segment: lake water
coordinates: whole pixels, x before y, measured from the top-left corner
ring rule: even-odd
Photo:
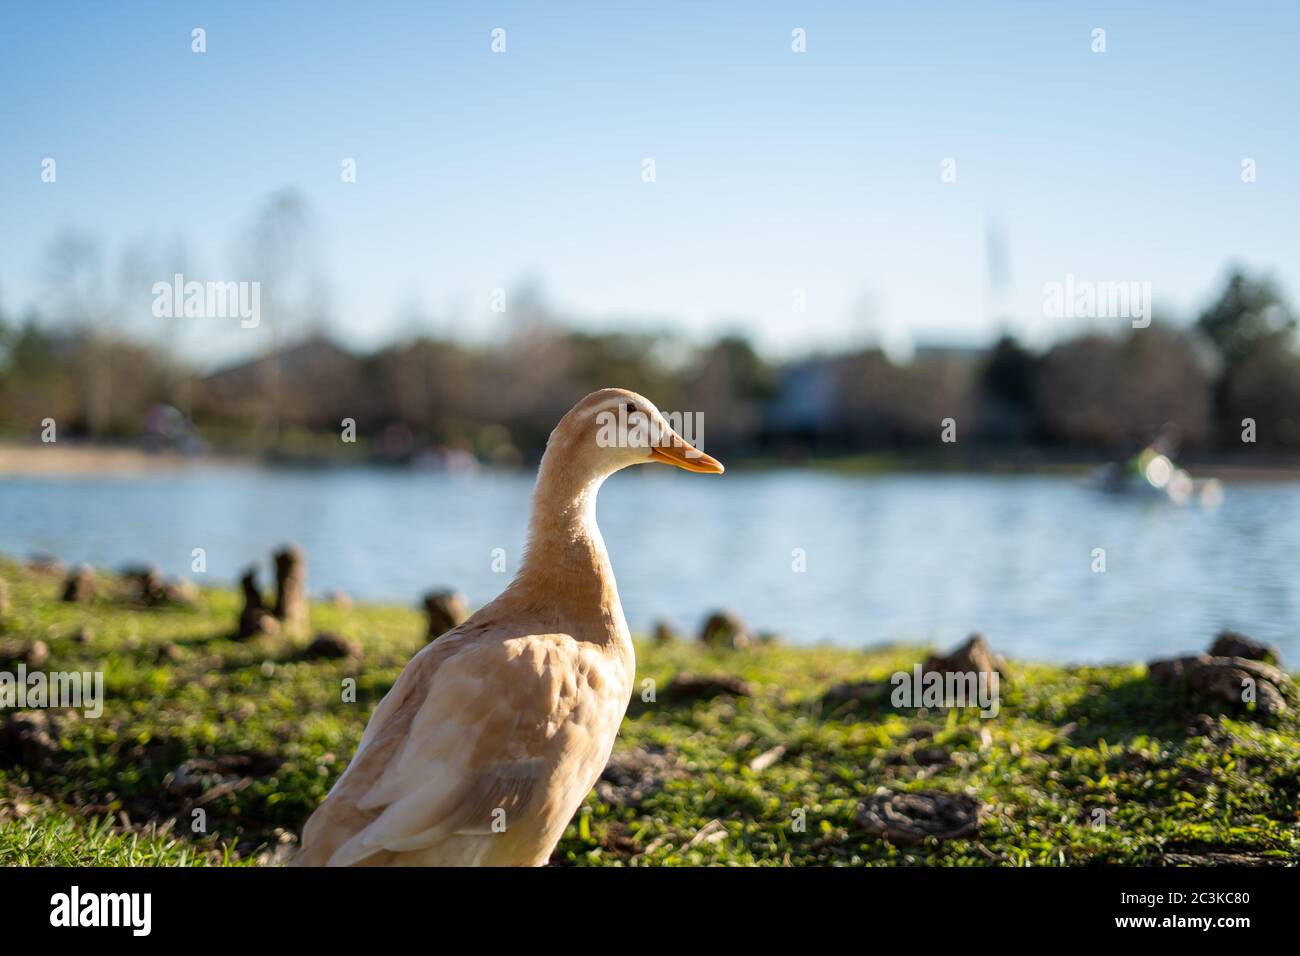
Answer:
[[[888,641],[928,641],[947,646],[978,629],[1000,650],[1021,657],[1070,661],[1132,660],[1203,649],[1220,627],[1231,627],[1280,644],[1294,663],[1300,654],[1300,484],[1230,483],[1217,511],[1105,496],[1065,478],[950,475],[837,476],[805,471],[731,471],[722,479],[647,467],[614,475],[601,492],[599,518],[632,630],[645,630],[660,615],[693,633],[710,608],[733,607],[756,629],[775,631],[794,643],[832,642],[853,647]],[[312,593],[338,588],[359,599],[414,603],[430,586],[455,585],[477,606],[497,594],[515,569],[523,542],[532,476],[497,473],[458,475],[363,469],[328,472],[204,468],[146,477],[0,478],[0,553],[21,557],[38,551],[110,568],[145,561],[200,581],[233,583],[246,565],[261,560],[267,583],[269,551],[286,540],[307,550]],[[191,550],[206,548],[208,575],[189,574]],[[508,575],[493,573],[492,554],[505,551]],[[1095,548],[1105,548],[1106,573],[1092,571]],[[800,548],[807,570],[794,571]]]

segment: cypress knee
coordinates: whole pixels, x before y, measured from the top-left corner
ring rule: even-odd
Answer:
[[[244,603],[239,622],[239,638],[245,638],[279,631],[279,623],[271,612],[265,607],[257,580],[256,568],[250,568],[241,579]]]
[[[301,550],[290,545],[274,554],[277,585],[277,594],[274,613],[287,631],[295,633],[305,631],[308,625],[308,604],[306,582],[306,560]]]
[[[458,592],[451,590],[438,590],[426,594],[423,602],[428,618],[427,640],[431,642],[453,628],[464,622],[469,616],[469,609],[465,597]]]

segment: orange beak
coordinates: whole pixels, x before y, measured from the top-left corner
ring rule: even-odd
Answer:
[[[665,436],[667,444],[652,446],[650,459],[663,462],[691,472],[710,474],[724,474],[725,468],[720,462],[695,448],[674,433],[670,432]]]

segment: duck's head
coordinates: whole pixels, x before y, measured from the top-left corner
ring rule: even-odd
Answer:
[[[559,422],[548,440],[548,456],[556,455],[575,471],[601,477],[631,465],[658,462],[670,464],[688,471],[710,474],[723,474],[724,465],[696,448],[682,437],[649,400],[632,391],[608,387],[590,394],[576,404]]]

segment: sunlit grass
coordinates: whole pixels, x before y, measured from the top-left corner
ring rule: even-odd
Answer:
[[[1031,865],[1160,863],[1170,854],[1242,853],[1252,859],[1300,862],[1300,735],[1293,713],[1272,728],[1215,710],[1211,733],[1188,734],[1195,708],[1146,681],[1141,666],[1069,668],[1013,664],[998,717],[984,720],[974,711],[924,712],[867,706],[833,712],[820,699],[834,683],[883,679],[918,660],[920,649],[791,648],[771,644],[742,652],[679,645],[639,645],[636,696],[616,752],[653,747],[666,764],[635,806],[612,806],[591,794],[555,852],[554,862],[581,865],[769,865],[862,864]],[[103,670],[109,699],[101,720],[60,718],[56,767],[0,767],[0,865],[200,865],[256,862],[298,829],[347,763],[374,705],[423,641],[423,619],[413,608],[313,606],[313,628],[344,633],[367,647],[363,664],[298,658],[310,637],[231,640],[239,603],[231,591],[204,591],[200,608],[141,610],[113,594],[87,606],[59,603],[60,579],[0,562],[12,604],[0,639],[44,639],[51,651],[43,670]],[[857,823],[858,806],[879,788],[971,791],[989,807],[976,838],[897,848],[866,833]],[[215,798],[168,789],[168,776],[189,759],[236,756],[260,759],[263,769]],[[756,696],[676,705],[641,698],[685,671],[736,673],[757,686]],[[782,748],[767,768],[751,770],[754,759]],[[205,811],[206,833],[193,831],[194,808]],[[356,703],[344,702],[345,680],[356,681]],[[1189,651],[1209,640],[1189,637]]]

